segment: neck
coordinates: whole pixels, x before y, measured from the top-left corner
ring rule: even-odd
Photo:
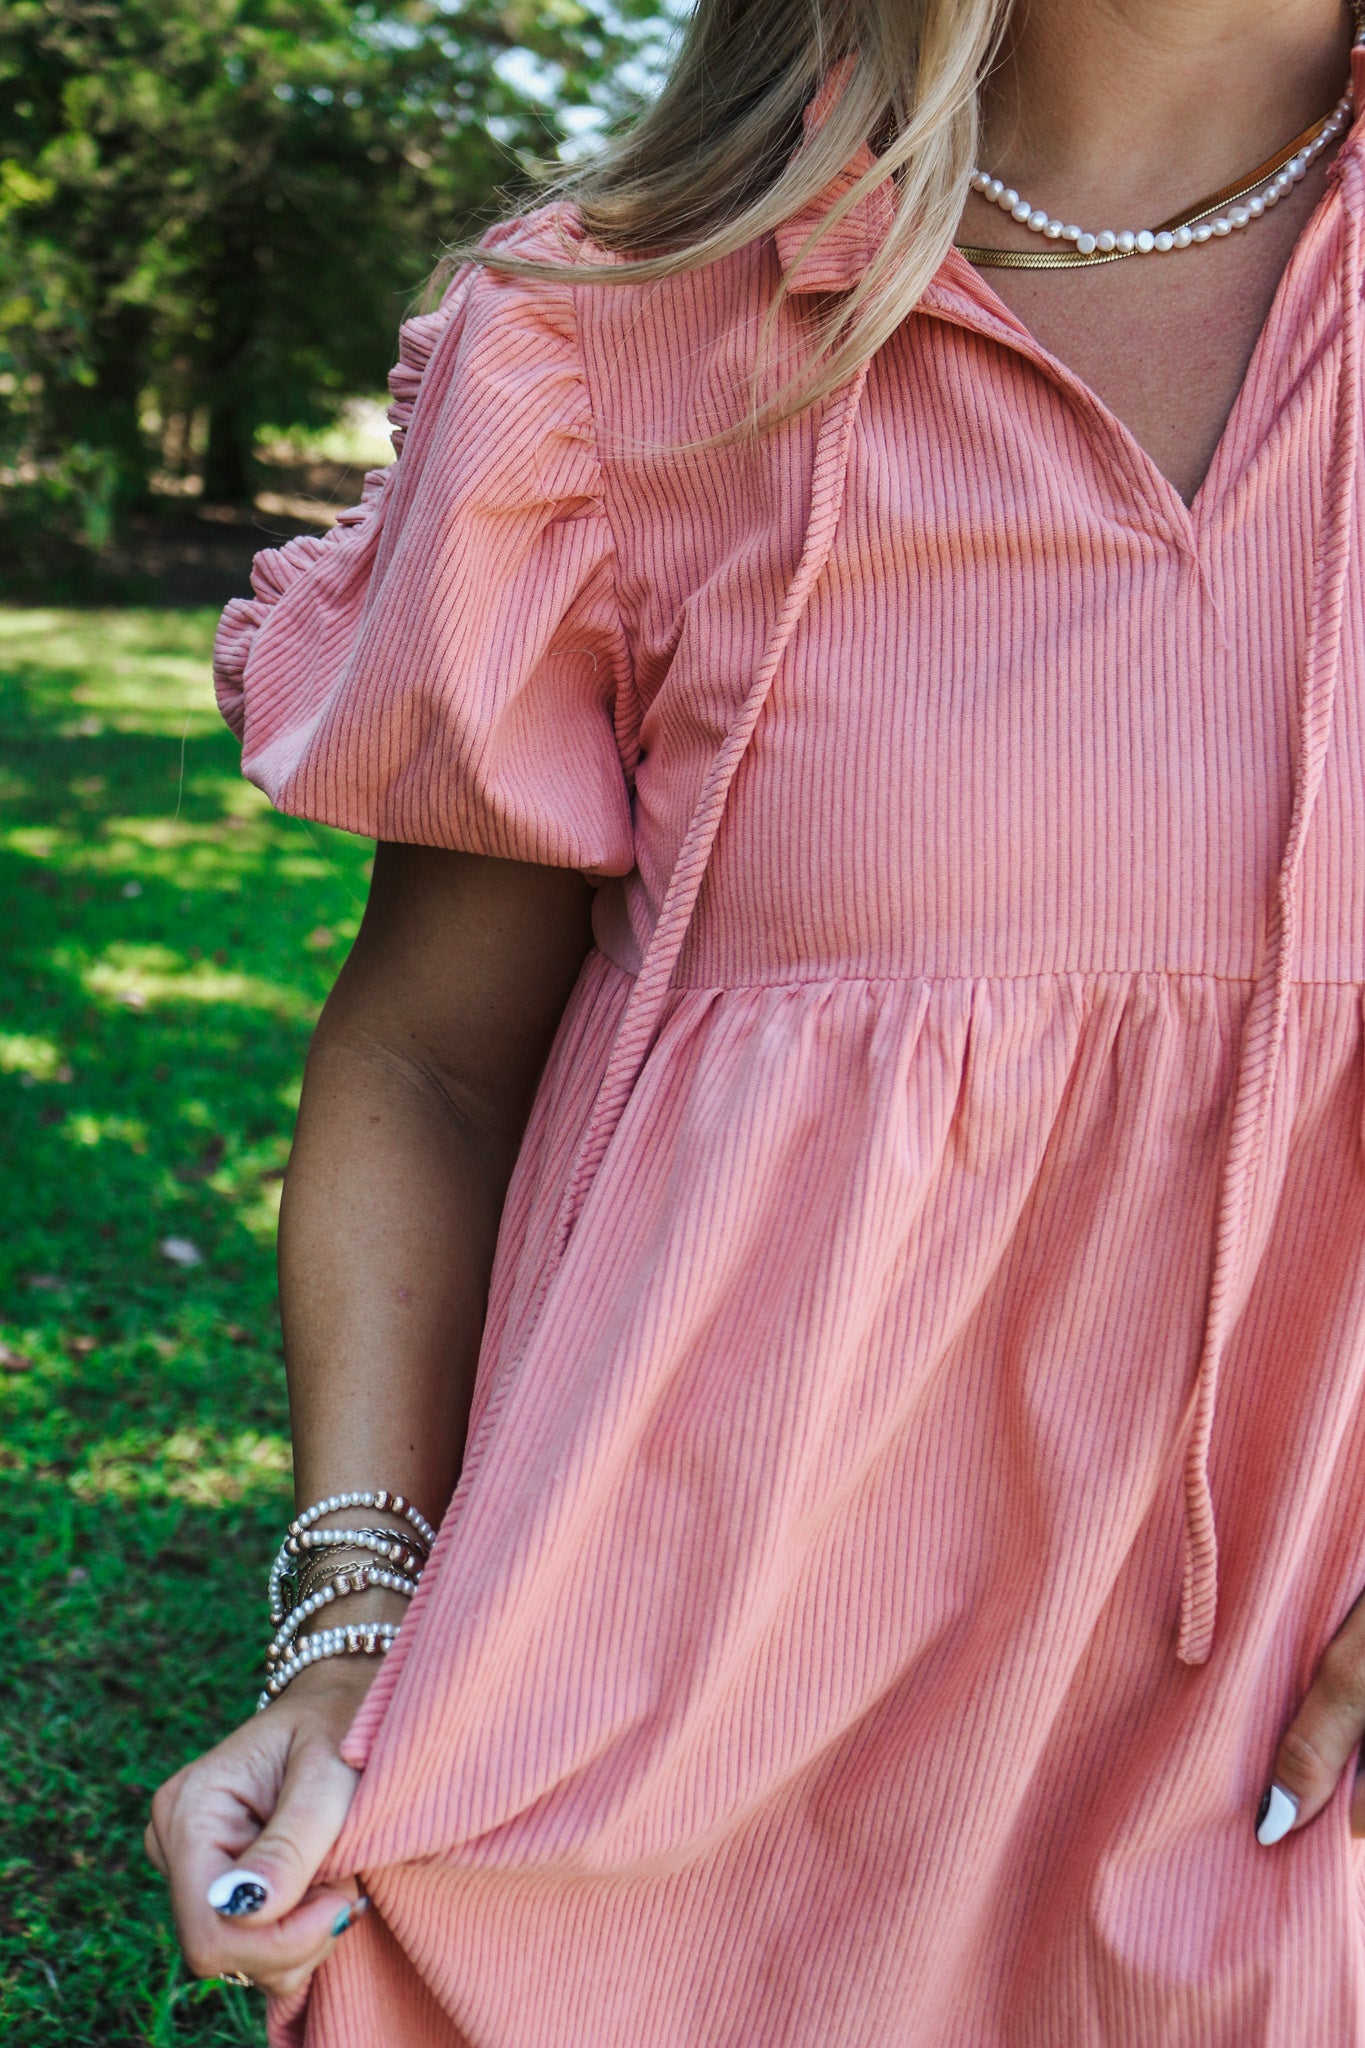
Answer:
[[[1345,87],[1354,22],[1346,0],[1081,0],[1018,0],[1002,51],[983,93],[980,161],[1019,186],[1096,191],[1119,182],[1131,197],[1149,196],[1158,206],[1172,193],[1217,186],[1266,156],[1330,109]]]

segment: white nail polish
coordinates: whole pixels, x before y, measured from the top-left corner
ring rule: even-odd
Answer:
[[[245,1869],[231,1869],[214,1880],[207,1891],[207,1902],[214,1911],[224,1917],[244,1917],[259,1911],[269,1897],[269,1884],[258,1873]]]
[[[1261,1846],[1272,1846],[1280,1841],[1289,1833],[1297,1818],[1299,1809],[1297,1801],[1277,1784],[1272,1784],[1263,1797],[1257,1819],[1256,1838]]]

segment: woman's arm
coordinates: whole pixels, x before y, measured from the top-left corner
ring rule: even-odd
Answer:
[[[426,850],[380,846],[363,927],[325,1008],[311,1047],[281,1216],[280,1278],[298,1500],[303,1504],[339,1490],[383,1484],[404,1493],[435,1522],[458,1478],[495,1239],[508,1181],[541,1067],[589,944],[589,886],[576,874]]]
[[[362,930],[324,1010],[310,1050],[280,1225],[281,1299],[299,1504],[360,1487],[399,1490],[435,1522],[459,1476],[492,1257],[505,1193],[539,1074],[589,943],[590,885],[573,873],[423,849],[380,846]],[[312,1879],[340,1829],[356,1783],[338,1748],[378,1665],[360,1657],[326,1661],[300,1674],[276,1703],[163,1785],[154,1800],[147,1850],[171,1882],[173,1909],[189,1965],[201,1976],[235,1970],[280,1993],[301,1985],[327,1952],[355,1886],[313,1887]],[[227,1870],[244,1865],[263,1879],[267,1902],[248,1918],[223,1920],[207,1906],[207,1887]],[[373,1591],[346,1599],[346,1618],[402,1618],[401,1597]]]

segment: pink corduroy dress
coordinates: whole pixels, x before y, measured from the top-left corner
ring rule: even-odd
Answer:
[[[348,1739],[361,1786],[329,1869],[362,1873],[377,1905],[271,2028],[275,2044],[368,2048],[1341,2048],[1365,2043],[1365,1925],[1346,1797],[1272,1853],[1252,1829],[1281,1728],[1365,1578],[1365,509],[1361,493],[1365,138],[1358,124],[1289,266],[1208,478],[1190,510],[1125,429],[955,254],[862,379],[754,446],[682,451],[741,412],[765,307],[820,210],[704,271],[644,288],[574,286],[583,231],[562,208],[500,230],[502,244],[564,261],[562,284],[462,272],[439,311],[408,324],[393,385],[403,453],[331,535],[266,553],[219,633],[218,690],[253,777],[282,809],[367,834],[585,870],[600,880],[591,953],[543,1076],[500,1237],[466,1465],[425,1583]],[[859,277],[890,217],[885,186],[800,265],[778,345],[796,359],[813,299]]]

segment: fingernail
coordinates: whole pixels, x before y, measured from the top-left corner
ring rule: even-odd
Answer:
[[[343,1907],[338,1914],[332,1926],[331,1932],[333,1937],[338,1937],[368,1911],[371,1903],[369,1896],[361,1892],[356,1899]]]
[[[1288,1835],[1298,1816],[1298,1801],[1277,1784],[1272,1783],[1261,1800],[1256,1819],[1256,1839],[1261,1846],[1272,1846]]]
[[[214,1880],[207,1892],[207,1901],[213,1910],[224,1917],[244,1917],[259,1911],[269,1898],[268,1882],[256,1873],[245,1869],[232,1869]]]

